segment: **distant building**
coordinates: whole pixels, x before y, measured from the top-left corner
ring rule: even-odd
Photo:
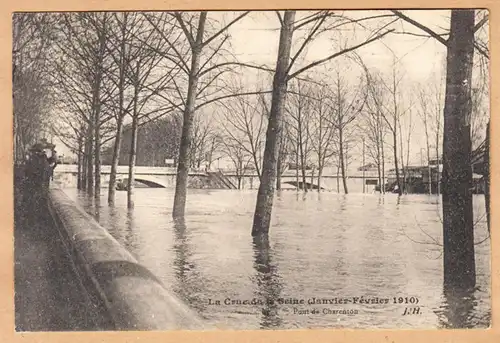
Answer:
[[[136,165],[139,166],[163,167],[176,165],[180,135],[180,127],[175,121],[175,117],[166,117],[155,122],[151,122],[143,125],[138,128],[137,138],[136,159]],[[131,140],[132,132],[129,124],[124,128],[119,159],[119,165],[128,165],[131,145]],[[105,148],[102,154],[102,163],[106,165],[111,165],[114,146],[114,141],[111,141],[110,145]]]

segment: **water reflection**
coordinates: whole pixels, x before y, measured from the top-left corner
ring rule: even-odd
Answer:
[[[345,212],[347,204],[347,196],[348,195],[344,194],[339,198],[340,202],[339,211],[341,212]]]
[[[282,281],[278,273],[277,265],[273,263],[272,256],[272,250],[269,243],[269,238],[266,236],[257,236],[253,238],[254,262],[254,267],[257,273],[255,278],[257,284],[256,297],[264,301],[262,308],[262,315],[260,323],[261,328],[276,328],[281,326],[282,320],[279,314],[279,308],[277,302],[281,295],[282,288],[281,281]]]
[[[384,195],[379,195],[378,200],[378,205],[382,205],[385,204],[385,199]]]
[[[94,211],[94,216],[97,221],[101,220],[100,219],[101,211],[101,198],[99,197],[95,198],[94,199],[93,207]]]
[[[203,284],[202,279],[193,260],[193,252],[191,248],[190,237],[187,231],[187,226],[184,217],[177,217],[173,222],[174,236],[175,236],[173,248],[175,255],[173,263],[177,284],[174,290],[193,307],[199,311],[203,311],[205,307],[200,295],[202,294]]]
[[[440,308],[435,312],[438,316],[441,327],[449,329],[462,328],[474,328],[476,324],[477,324],[473,314],[477,301],[474,294],[474,289],[463,289],[447,288],[445,287],[443,291],[444,300]]]
[[[127,209],[126,229],[124,237],[124,245],[128,247],[131,251],[134,254],[137,246],[135,240],[137,236],[134,231],[136,224],[135,217],[133,209]]]

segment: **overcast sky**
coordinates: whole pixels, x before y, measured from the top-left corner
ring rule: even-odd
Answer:
[[[412,85],[425,83],[432,78],[439,79],[444,75],[445,46],[433,39],[400,34],[390,34],[381,39],[357,50],[366,65],[370,68],[374,68],[389,76],[391,72],[394,59],[398,61],[397,67],[398,73],[404,75],[405,92],[412,92]],[[231,50],[239,61],[266,65],[275,68],[279,36],[279,20],[274,12],[253,12],[231,27],[229,31],[231,38]],[[393,19],[387,18],[363,21],[364,29],[357,25],[349,25],[344,28],[350,29],[334,33],[324,33],[308,47],[303,59],[296,64],[295,69],[310,62],[327,56],[343,48],[355,45],[364,41],[370,33]],[[450,10],[432,10],[418,11],[404,11],[407,15],[439,33],[449,31],[449,20]],[[411,160],[420,162],[420,149],[425,146],[423,128],[416,114],[414,114],[413,122],[415,125],[413,130]],[[347,62],[345,58],[338,58],[312,71],[326,75],[329,71],[339,68],[343,68]],[[391,13],[382,9],[381,11],[339,11],[338,14],[344,14],[354,19]],[[210,12],[208,16],[226,23],[238,14],[234,12]],[[423,33],[409,24],[400,21],[390,26],[400,32],[404,32]],[[249,70],[245,75],[246,82],[255,82],[257,73]],[[294,49],[300,44],[300,39],[305,31],[294,34]],[[362,71],[359,66],[354,66],[351,73],[353,78]],[[296,20],[302,17],[308,13],[298,11]]]

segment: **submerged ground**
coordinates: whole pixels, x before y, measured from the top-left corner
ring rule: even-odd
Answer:
[[[256,193],[251,191],[217,190],[190,190],[185,223],[174,225],[170,214],[173,198],[173,189],[146,189],[135,190],[135,209],[126,210],[126,192],[118,192],[116,207],[108,208],[104,193],[97,207],[84,195],[73,189],[66,189],[67,194],[84,206],[122,244],[142,263],[150,269],[169,287],[218,327],[232,329],[333,327],[360,328],[426,328],[449,327],[488,327],[490,319],[490,249],[484,211],[484,197],[480,195],[474,197],[476,224],[476,244],[477,290],[466,293],[444,290],[442,277],[441,216],[437,196],[419,195],[405,195],[398,200],[397,195],[316,193],[304,194],[286,190],[276,197],[269,243],[255,245],[250,234]],[[418,298],[419,313],[404,316],[405,308],[412,310],[411,297]],[[351,299],[351,303],[339,304],[340,299]],[[382,299],[389,299],[389,304],[381,304]],[[368,304],[359,304],[362,296]],[[321,299],[321,304],[307,304]]]

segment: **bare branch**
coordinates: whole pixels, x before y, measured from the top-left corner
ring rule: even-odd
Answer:
[[[202,46],[207,46],[210,42],[216,38],[234,24],[240,20],[247,15],[251,11],[247,11],[245,12],[233,20],[228,24],[222,28],[216,33],[211,37],[204,42],[203,41]]]
[[[292,58],[289,65],[287,72],[287,74],[290,72],[295,62],[307,45],[312,39],[318,30],[324,22],[328,16],[328,12],[326,12],[322,17],[315,19],[318,20],[318,21],[315,26],[308,35],[300,47]]]
[[[174,15],[181,28],[189,42],[191,48],[193,49],[195,45],[195,42],[193,37],[185,25],[185,24],[182,18],[182,14],[179,12],[175,12]]]
[[[207,69],[199,74],[201,76],[213,70],[224,66],[228,66],[232,65],[250,68],[261,70],[269,72],[275,72],[275,70],[264,66],[252,65],[252,64],[237,62],[224,62],[219,64],[218,64],[211,67]]]
[[[364,42],[352,47],[343,50],[333,54],[323,59],[314,62],[298,70],[288,77],[288,80],[290,80],[298,75],[303,72],[318,65],[328,61],[334,58],[342,55],[351,51],[353,51],[363,46],[371,43],[372,42],[380,39],[389,33],[395,31],[393,30],[389,30],[372,38]]]
[[[214,102],[216,102],[225,99],[239,96],[248,95],[268,94],[272,93],[272,91],[258,91],[254,92],[247,92],[231,94],[218,97],[209,100],[203,103],[198,105],[195,110],[195,111],[202,107]]]
[[[328,11],[318,11],[309,16],[296,21],[295,24],[300,23],[298,22],[302,21],[299,25],[295,25],[293,29],[295,31],[308,24],[317,20],[321,17],[325,18],[331,15],[332,14]],[[322,12],[324,14],[321,16]]]
[[[487,21],[488,23],[489,18],[488,14],[487,16],[486,14],[481,20],[480,22],[476,24],[473,30],[475,32],[477,32]]]
[[[440,34],[438,34],[429,28],[403,14],[401,11],[397,10],[391,10],[393,13],[402,19],[420,29],[426,32],[432,37],[439,41],[441,43],[446,46],[448,46],[448,41],[443,38]]]
[[[278,12],[280,11],[275,11],[276,14],[279,20],[281,27],[283,24],[283,19],[280,13]]]
[[[482,48],[481,48],[477,42],[474,42],[474,46],[479,53],[489,60],[490,59],[489,54],[489,53]]]

